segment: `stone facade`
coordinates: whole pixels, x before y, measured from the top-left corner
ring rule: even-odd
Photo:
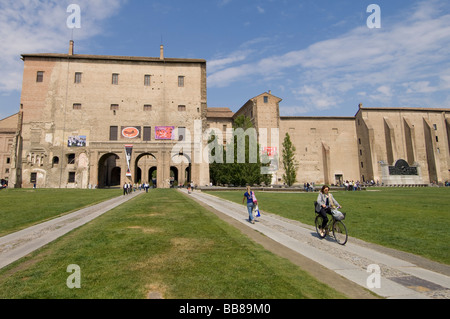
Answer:
[[[346,180],[361,181],[377,181],[386,185],[397,184],[424,184],[450,180],[450,109],[408,108],[365,108],[361,105],[354,117],[280,117],[281,98],[275,96],[269,91],[250,99],[235,114],[228,108],[207,108],[206,60],[165,58],[162,46],[159,58],[75,55],[72,42],[68,54],[23,54],[24,70],[21,106],[18,114],[0,122],[0,169],[8,170],[10,187],[78,188],[103,187],[122,185],[126,182],[137,183],[151,182],[162,188],[169,187],[175,180],[179,184],[190,182],[201,186],[209,184],[209,165],[205,159],[208,135],[213,128],[221,132],[225,143],[238,116],[244,115],[250,118],[257,132],[262,151],[267,152],[271,160],[272,184],[283,184],[281,158],[283,140],[288,132],[296,149],[296,159],[298,163],[297,183],[302,184],[306,182],[337,184]]]
[[[1,171],[0,178],[5,184],[9,181],[11,169],[12,159],[11,155],[14,147],[15,136],[17,128],[18,118],[18,114],[16,114],[11,116],[0,121],[0,173]]]
[[[181,183],[193,181],[201,186],[209,183],[208,165],[193,158],[193,143],[186,143],[173,154],[174,146],[184,139],[187,131],[193,132],[196,124],[202,132],[206,127],[206,61],[198,59],[175,59],[163,57],[163,47],[159,58],[74,55],[72,45],[69,54],[23,54],[24,70],[20,113],[23,117],[20,131],[21,143],[16,149],[18,170],[14,171],[13,186],[18,187],[27,187],[70,188],[102,187],[130,183],[154,182],[159,187],[169,187],[172,180]]]

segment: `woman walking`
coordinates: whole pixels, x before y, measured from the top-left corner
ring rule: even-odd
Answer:
[[[256,200],[256,198],[253,191],[252,192],[250,186],[247,186],[247,191],[244,195],[242,203],[244,204],[244,201],[247,200],[247,206],[249,217],[249,222],[253,224],[255,223],[254,217],[252,212],[254,208]]]

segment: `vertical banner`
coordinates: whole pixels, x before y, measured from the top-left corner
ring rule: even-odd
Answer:
[[[132,154],[133,145],[125,145],[126,158],[127,162],[127,170],[126,175],[127,177],[131,177],[130,163]]]

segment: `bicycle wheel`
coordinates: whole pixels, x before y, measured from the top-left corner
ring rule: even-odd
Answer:
[[[321,215],[317,215],[317,216],[315,220],[316,231],[319,237],[321,238],[325,238],[326,236],[326,232],[321,233],[320,230],[321,232],[323,221],[323,217]]]
[[[343,245],[345,245],[348,239],[347,229],[346,228],[345,224],[341,221],[335,221],[333,225],[333,235],[338,244]]]

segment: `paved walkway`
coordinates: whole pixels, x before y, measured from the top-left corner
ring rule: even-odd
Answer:
[[[129,195],[116,197],[112,199],[80,210],[75,212],[31,227],[23,230],[0,238],[0,269],[27,255],[62,236],[75,229],[85,224],[142,193],[136,192]]]
[[[417,298],[422,299],[450,299],[450,266],[435,263],[420,257],[371,244],[349,237],[348,243],[344,246],[338,245],[332,238],[320,239],[317,235],[314,227],[283,218],[279,216],[262,212],[262,216],[257,223],[251,225],[248,221],[248,214],[245,206],[196,191],[189,196],[222,213],[250,228],[261,233],[279,243],[329,269],[355,283],[374,292],[378,295],[386,298],[401,299]],[[381,272],[379,289],[375,285],[376,266]],[[375,267],[373,271],[367,272],[369,267]],[[368,282],[375,288],[368,287]]]

